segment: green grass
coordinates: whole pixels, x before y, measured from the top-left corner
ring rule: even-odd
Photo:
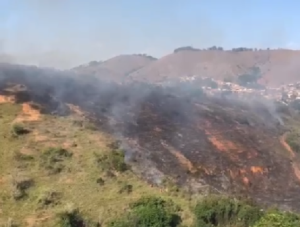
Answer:
[[[0,183],[1,187],[0,194],[1,213],[0,218],[0,226],[7,224],[11,220],[21,226],[26,226],[30,223],[36,222],[36,226],[55,226],[55,217],[69,206],[76,208],[86,218],[95,221],[99,221],[105,225],[112,219],[123,215],[125,209],[133,202],[143,196],[158,195],[166,199],[171,198],[177,205],[187,208],[180,212],[184,223],[190,225],[194,219],[190,208],[193,204],[181,195],[175,196],[167,192],[161,192],[157,189],[151,187],[135,175],[122,161],[122,152],[113,150],[109,146],[113,141],[110,137],[89,127],[85,127],[78,123],[77,117],[64,117],[44,116],[42,122],[22,122],[22,128],[28,129],[30,133],[19,136],[11,136],[14,120],[21,110],[20,106],[11,104],[0,104]],[[13,196],[16,179],[26,179],[30,179],[35,183],[24,189],[26,195],[16,201]],[[59,170],[50,171],[53,166]]]

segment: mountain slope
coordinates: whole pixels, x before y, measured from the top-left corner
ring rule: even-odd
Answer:
[[[183,218],[183,223],[190,226],[193,221],[192,209],[199,196],[215,193],[246,197],[256,201],[260,206],[275,205],[282,209],[300,211],[299,153],[290,146],[289,130],[297,129],[300,124],[299,116],[294,110],[263,99],[257,100],[250,99],[245,101],[233,96],[226,97],[205,95],[197,86],[183,84],[167,87],[136,83],[123,85],[105,82],[94,77],[83,77],[79,75],[47,69],[2,64],[1,68],[0,83],[0,142],[2,146],[0,152],[0,184],[4,190],[0,192],[1,214],[0,219],[4,224],[9,217],[33,227],[36,221],[37,226],[53,226],[57,213],[70,205],[81,210],[85,217],[107,224],[109,220],[123,215],[130,203],[144,195],[159,195],[165,198],[170,198],[181,207],[180,213]]]
[[[235,78],[239,75],[247,73],[251,67],[260,67],[263,78],[262,82],[271,85],[279,85],[283,83],[288,83],[297,81],[300,77],[299,72],[300,69],[297,63],[300,59],[300,52],[291,50],[271,50],[249,51],[221,51],[217,50],[197,51],[183,50],[178,52],[170,54],[152,63],[137,71],[130,74],[130,78],[133,79],[149,81],[160,81],[169,78],[176,78],[189,75],[195,75],[212,77],[216,79],[231,78]]]
[[[120,80],[121,80],[128,74],[134,72],[134,71],[144,67],[154,61],[155,61],[155,59],[148,56],[140,55],[120,55],[107,60],[103,62],[93,62],[88,65],[74,68],[77,72],[89,74],[96,75],[102,78],[106,77],[115,80],[115,79]]]

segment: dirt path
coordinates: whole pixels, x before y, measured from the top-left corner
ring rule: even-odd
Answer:
[[[282,135],[284,136],[281,136],[280,141],[280,142],[284,147],[290,154],[290,157],[292,161],[292,166],[294,170],[294,172],[296,176],[299,180],[300,182],[300,170],[296,163],[295,164],[295,159],[296,155],[294,151],[291,148],[286,142],[286,140],[287,132]]]

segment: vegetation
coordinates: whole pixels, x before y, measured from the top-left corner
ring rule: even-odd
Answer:
[[[12,125],[12,135],[15,136],[23,135],[29,133],[29,130],[24,127],[25,126],[20,123],[16,123]]]
[[[154,57],[146,54],[136,54],[136,56],[140,56],[145,57],[151,60],[156,60],[158,59]]]
[[[300,153],[300,136],[298,132],[297,131],[293,131],[289,133],[288,132],[286,139],[286,141],[291,148],[294,152]]]
[[[210,195],[201,199],[184,194],[176,186],[166,183],[161,186],[170,189],[162,191],[149,185],[133,173],[129,164],[125,162],[125,152],[120,149],[120,144],[114,141],[107,135],[95,130],[90,130],[75,122],[81,122],[76,116],[64,117],[45,116],[41,122],[22,122],[22,128],[31,129],[31,133],[21,134],[19,129],[15,130],[12,123],[21,110],[20,106],[13,104],[0,104],[0,145],[0,181],[1,185],[0,196],[1,211],[0,220],[0,226],[16,226],[71,227],[75,226],[142,227],[152,226],[173,227],[212,227],[216,226],[223,227],[265,227],[272,226],[293,227],[300,226],[299,216],[295,214],[276,211],[263,211],[255,204],[226,197]],[[11,138],[11,132],[16,132],[17,138]],[[73,204],[71,208],[64,205]]]
[[[245,87],[259,89],[263,88],[263,86],[259,84],[258,85],[258,81],[262,76],[261,72],[259,67],[251,67],[247,73],[243,74],[238,76],[237,81],[238,84]]]
[[[111,221],[108,226],[111,227],[132,227],[136,226],[141,227],[174,227],[180,225],[181,219],[177,213],[175,213],[179,211],[179,208],[175,206],[172,202],[168,202],[160,198],[154,197],[144,197],[130,205],[130,211],[123,217],[119,219]]]
[[[47,148],[41,155],[41,166],[47,170],[48,170],[49,173],[53,174],[60,173],[64,168],[64,161],[72,156],[72,153],[62,148],[58,147],[49,147],[51,148]]]
[[[174,54],[175,53],[182,51],[200,51],[200,49],[194,48],[190,46],[183,46],[185,47],[180,47],[174,50]]]
[[[126,164],[124,159],[125,157],[124,151],[118,149],[114,149],[109,152],[111,153],[100,155],[96,153],[95,152],[96,160],[96,161],[99,167],[103,170],[110,170],[120,172],[124,172],[129,169],[129,166]]]
[[[277,211],[273,212],[270,212],[266,213],[258,222],[257,221],[253,227],[296,227],[300,226],[300,217],[297,215],[290,213],[284,213]]]
[[[234,226],[247,227],[252,225],[262,217],[262,213],[258,207],[249,203],[226,197],[218,196],[211,196],[204,199],[197,204],[194,211],[195,215],[195,226],[205,226],[209,227],[218,226]]]

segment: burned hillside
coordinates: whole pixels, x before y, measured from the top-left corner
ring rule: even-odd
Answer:
[[[208,97],[201,90],[190,85],[186,87],[180,84],[166,87],[142,83],[119,84],[100,81],[94,77],[87,78],[65,72],[21,66],[2,65],[0,73],[0,95],[15,97],[16,102],[30,102],[47,114],[67,115],[71,112],[67,104],[78,106],[84,114],[87,120],[92,121],[98,129],[109,133],[121,142],[121,147],[125,150],[127,160],[132,163],[133,169],[147,179],[150,183],[160,185],[167,176],[183,187],[192,192],[206,192],[210,190],[218,192],[250,196],[260,202],[287,206],[292,209],[300,210],[300,199],[297,195],[300,189],[298,171],[296,164],[292,162],[281,140],[285,127],[278,121],[280,117],[267,101],[259,100],[244,102],[233,97]]]

